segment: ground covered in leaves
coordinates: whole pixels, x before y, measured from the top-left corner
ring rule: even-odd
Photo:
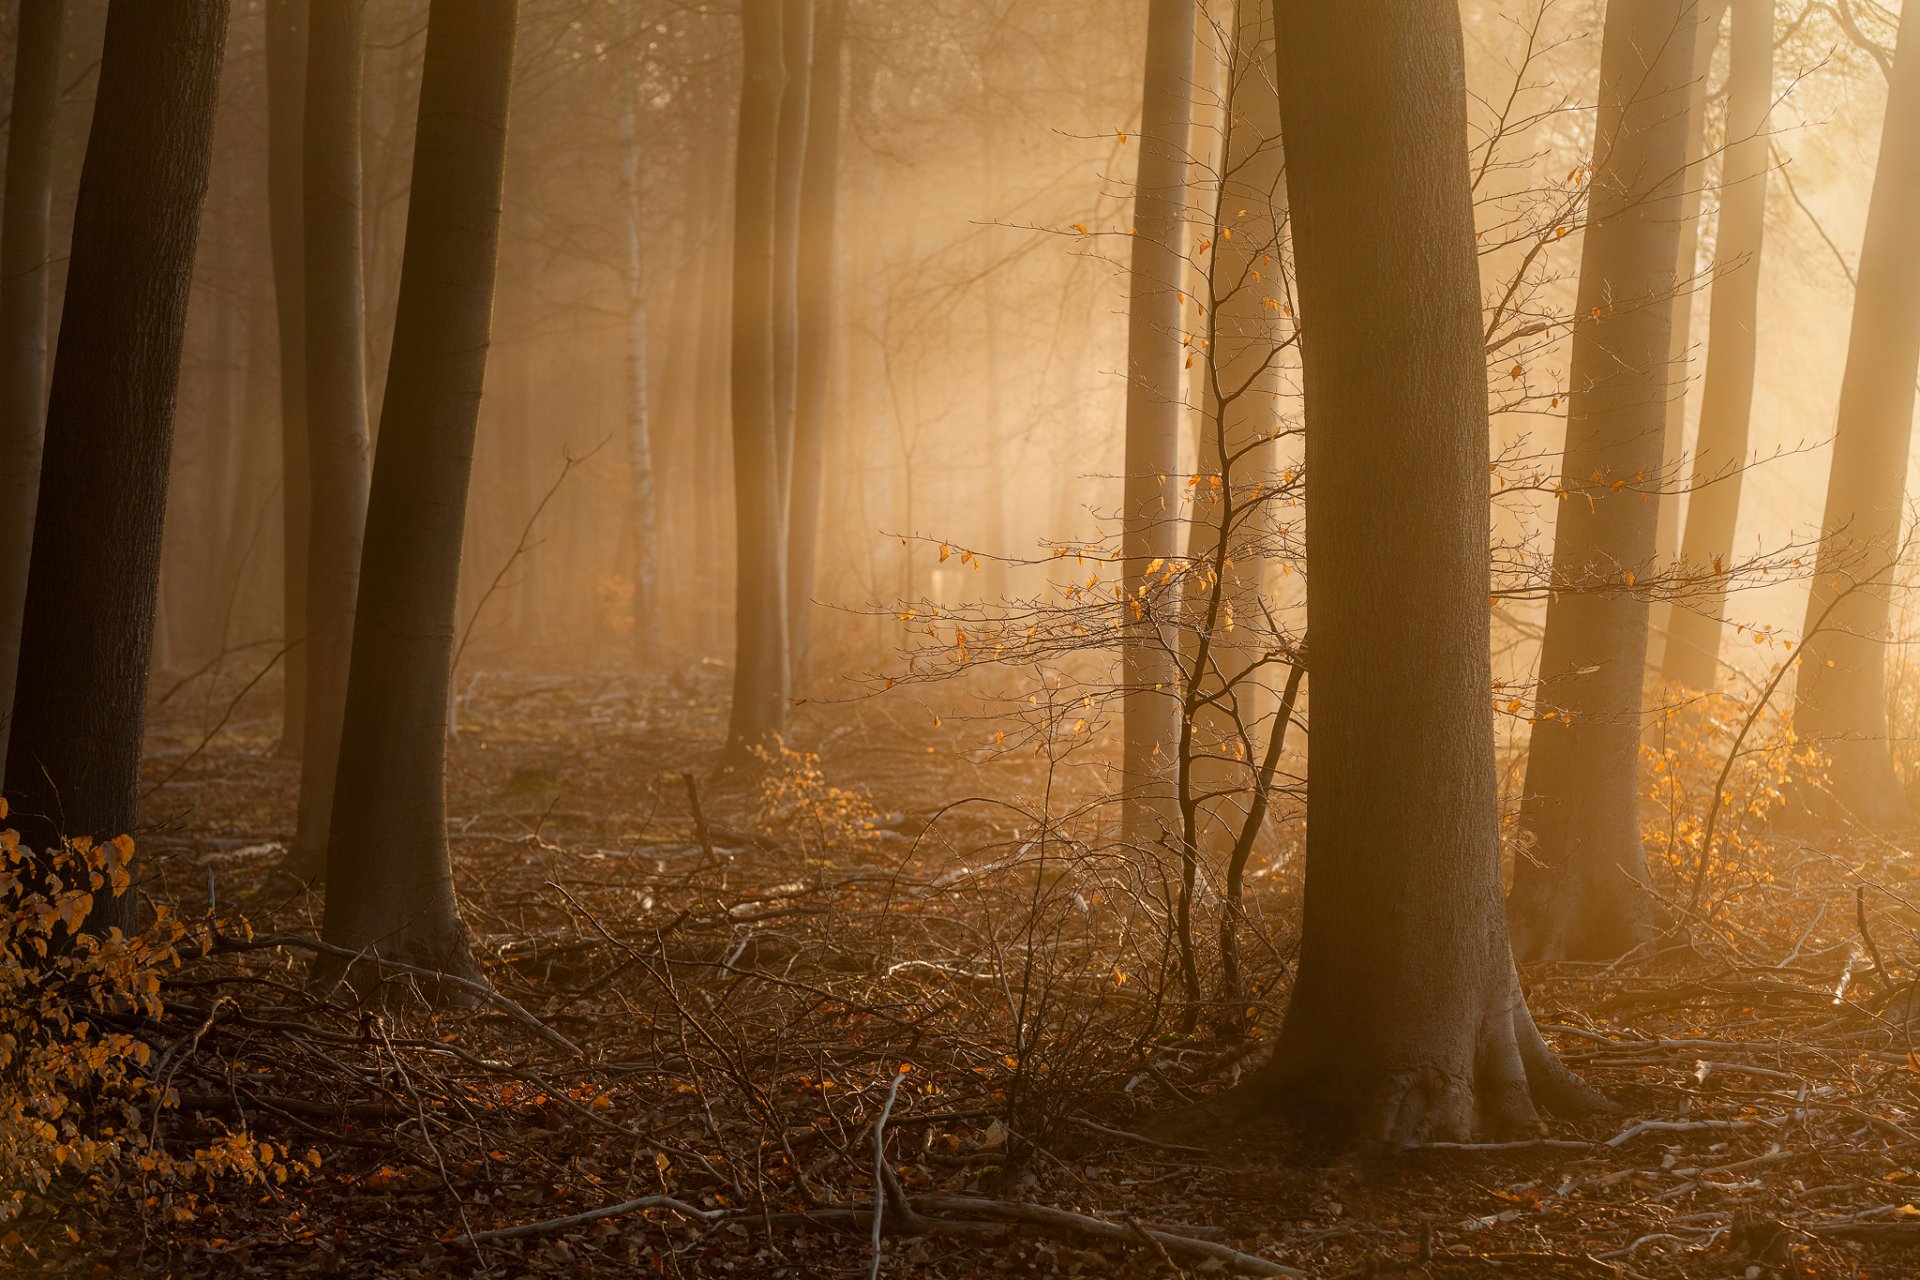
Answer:
[[[180,695],[154,717],[141,857],[147,894],[186,917],[225,920],[210,953],[168,976],[163,1014],[140,1027],[180,1105],[150,1118],[163,1140],[190,1145],[238,1132],[271,1145],[295,1176],[176,1182],[91,1200],[66,1179],[0,1230],[0,1272],[8,1274],[858,1276],[1271,1274],[1457,1276],[1912,1276],[1920,1273],[1920,1065],[1909,1045],[1920,919],[1905,903],[1915,875],[1896,843],[1768,836],[1738,846],[1766,866],[1714,865],[1711,923],[1616,966],[1562,966],[1523,975],[1548,1039],[1624,1111],[1522,1141],[1361,1156],[1303,1148],[1280,1130],[1249,1130],[1202,1150],[1141,1136],[1152,1120],[1222,1089],[1250,1065],[1279,1021],[1291,953],[1297,815],[1285,814],[1254,878],[1252,1038],[1215,1008],[1183,1035],[1166,934],[1167,870],[1102,845],[1076,754],[995,750],[993,727],[888,698],[802,709],[792,750],[755,769],[716,774],[723,674],[642,682],[613,672],[593,677],[520,671],[470,686],[450,759],[449,798],[462,907],[495,994],[430,1015],[406,998],[417,976],[389,971],[383,1002],[309,986],[320,902],[274,876],[297,794],[297,765],[275,759],[272,708]]]

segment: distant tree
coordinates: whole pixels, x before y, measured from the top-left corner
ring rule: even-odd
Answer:
[[[1900,538],[1920,351],[1920,257],[1909,242],[1913,227],[1920,224],[1920,5],[1903,5],[1878,158],[1859,264],[1848,355],[1841,385],[1832,465],[1798,674],[1793,727],[1828,753],[1831,800],[1844,813],[1878,828],[1908,825],[1914,819],[1894,771],[1887,741],[1885,655],[1890,605],[1884,588],[1848,590],[1853,582],[1885,581]]]
[[[473,967],[455,898],[445,820],[444,757],[460,557],[477,417],[490,340],[508,109],[519,0],[434,0],[430,8],[398,306],[369,503],[328,852],[324,937],[337,945],[452,973],[470,973]]]
[[[780,106],[786,75],[783,47],[783,0],[747,0],[740,8],[745,62],[736,149],[731,369],[737,556],[735,671],[728,738],[730,750],[740,752],[783,730],[790,686],[787,623],[786,505],[783,494],[776,364],[776,241]]]
[[[644,271],[643,195],[641,173],[644,146],[640,130],[640,59],[635,4],[621,4],[622,33],[630,50],[621,60],[617,112],[626,297],[625,338],[625,413],[629,464],[630,536],[633,586],[634,656],[643,662],[650,657],[658,634],[658,534],[660,526],[654,461],[656,452],[649,410],[648,325]]]
[[[27,846],[46,849],[65,837],[109,838],[137,827],[140,756],[177,383],[190,279],[210,161],[213,125],[228,13],[227,0],[113,0],[108,9],[96,103],[78,192],[63,311],[52,377],[5,780],[15,824]],[[137,917],[137,894],[97,898],[88,927],[132,929]]]
[[[1529,1126],[1539,1105],[1570,1109],[1597,1101],[1545,1048],[1525,1007],[1509,951],[1500,898],[1500,825],[1490,690],[1488,410],[1459,14],[1452,0],[1282,0],[1277,4],[1280,94],[1304,344],[1311,710],[1304,920],[1298,978],[1272,1060],[1242,1096],[1365,1137],[1397,1143]]]
[[[307,469],[310,480],[310,528],[307,571],[307,704],[298,822],[288,869],[304,880],[324,873],[348,679],[369,487],[361,189],[361,126],[365,0],[322,0],[312,8],[308,36],[303,148],[304,309]]]
[[[1665,426],[1682,189],[1686,175],[1689,83],[1701,12],[1693,0],[1611,0],[1606,15],[1600,66],[1599,107],[1573,334],[1567,419],[1547,616],[1520,825],[1532,843],[1518,857],[1509,911],[1515,953],[1523,959],[1612,958],[1649,935],[1653,921],[1639,818],[1638,763],[1650,608],[1634,582],[1654,573],[1657,506],[1644,495],[1657,485]]]
[[[45,0],[20,7],[5,176],[4,207],[0,211],[0,715],[11,711],[20,650],[21,618],[25,600],[44,425],[48,331],[49,219],[65,0]]]
[[[1774,0],[1734,0],[1727,119],[1710,320],[1711,347],[1708,355],[1681,556],[1695,571],[1719,574],[1731,564],[1748,444],[1756,362],[1759,298],[1768,168],[1767,118],[1773,103]],[[1708,691],[1715,687],[1726,600],[1724,590],[1714,590],[1674,607],[1663,669],[1672,680]]]
[[[788,497],[788,573],[790,670],[793,686],[799,686],[808,662],[823,486],[830,430],[829,389],[836,280],[836,216],[839,188],[839,144],[844,76],[846,0],[823,0],[816,18],[809,72],[811,81],[799,217],[797,317],[798,332],[794,442]]]
[[[801,216],[810,112],[814,23],[814,0],[782,0],[781,34],[785,77],[781,94],[777,132],[778,157],[776,161],[774,327],[776,408],[779,438],[781,499],[784,509],[790,490],[797,407],[799,332],[798,308],[802,227]]]
[[[268,121],[268,217],[278,327],[282,464],[283,553],[283,638],[291,646],[284,656],[283,724],[278,753],[282,758],[296,758],[305,742],[306,688],[309,657],[304,641],[307,629],[307,576],[310,500],[305,415],[306,410],[302,224],[303,172],[301,153],[305,91],[308,0],[267,0],[266,27]]]
[[[1133,195],[1122,518],[1123,594],[1121,609],[1123,708],[1122,839],[1139,846],[1161,840],[1174,826],[1169,778],[1180,719],[1175,654],[1178,642],[1149,585],[1149,565],[1178,555],[1180,525],[1179,438],[1187,416],[1182,391],[1184,237],[1196,11],[1194,0],[1149,0],[1138,157]]]

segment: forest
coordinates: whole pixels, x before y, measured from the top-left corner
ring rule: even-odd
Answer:
[[[1920,1269],[1920,478],[1913,451],[1919,345],[1920,0],[0,0],[0,1276],[699,1277],[1914,1278]]]

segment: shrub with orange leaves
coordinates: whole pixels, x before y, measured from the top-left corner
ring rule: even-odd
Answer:
[[[163,1015],[162,973],[180,965],[183,943],[211,944],[211,922],[191,927],[162,909],[151,925],[133,937],[114,927],[101,937],[83,929],[97,894],[130,892],[133,842],[127,835],[100,844],[81,838],[46,853],[22,849],[17,831],[0,830],[0,1223],[12,1219],[59,1184],[77,1196],[93,1200],[132,1195],[151,1208],[166,1203],[179,1213],[178,1194],[195,1181],[235,1176],[250,1182],[280,1182],[318,1159],[290,1162],[286,1148],[236,1129],[192,1151],[172,1152],[160,1142],[160,1114],[179,1104],[166,1067],[168,1051],[154,1054]]]
[[[753,752],[766,767],[759,780],[755,811],[755,823],[764,831],[800,846],[810,857],[823,858],[832,849],[870,850],[882,815],[865,794],[828,783],[818,755],[776,743],[773,748],[755,747]]]

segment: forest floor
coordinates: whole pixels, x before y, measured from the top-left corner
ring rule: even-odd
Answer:
[[[1712,937],[1608,967],[1559,966],[1525,973],[1534,1014],[1565,1059],[1623,1106],[1620,1115],[1552,1124],[1543,1138],[1361,1158],[1303,1150],[1281,1131],[1247,1130],[1203,1150],[1142,1138],[1151,1119],[1224,1087],[1252,1062],[1284,996],[1293,885],[1283,839],[1263,854],[1252,1039],[1207,1030],[1171,1035],[1163,937],[1148,928],[1155,884],[1106,860],[1065,817],[1033,822],[1050,777],[1070,791],[1042,757],[983,751],[979,722],[940,723],[903,698],[803,708],[793,756],[751,780],[714,775],[725,686],[715,671],[645,687],[618,675],[490,674],[471,692],[449,762],[448,798],[462,908],[499,999],[430,1015],[391,999],[382,1013],[307,988],[308,953],[276,939],[318,936],[318,901],[273,876],[293,811],[298,765],[274,759],[271,705],[246,703],[202,746],[224,703],[186,691],[160,707],[151,726],[144,890],[184,915],[245,916],[251,928],[170,978],[155,1037],[183,1106],[167,1114],[168,1140],[189,1145],[237,1127],[288,1149],[293,1178],[174,1187],[141,1207],[49,1195],[0,1237],[0,1274],[435,1276],[858,1276],[874,1274],[873,1206],[887,1203],[876,1273],[884,1276],[1286,1274],[1325,1276],[1913,1277],[1920,1271],[1920,1062],[1909,1052],[1907,1008],[1920,967],[1906,855],[1883,840],[1825,849],[1777,839],[1771,866],[1730,895]]]

